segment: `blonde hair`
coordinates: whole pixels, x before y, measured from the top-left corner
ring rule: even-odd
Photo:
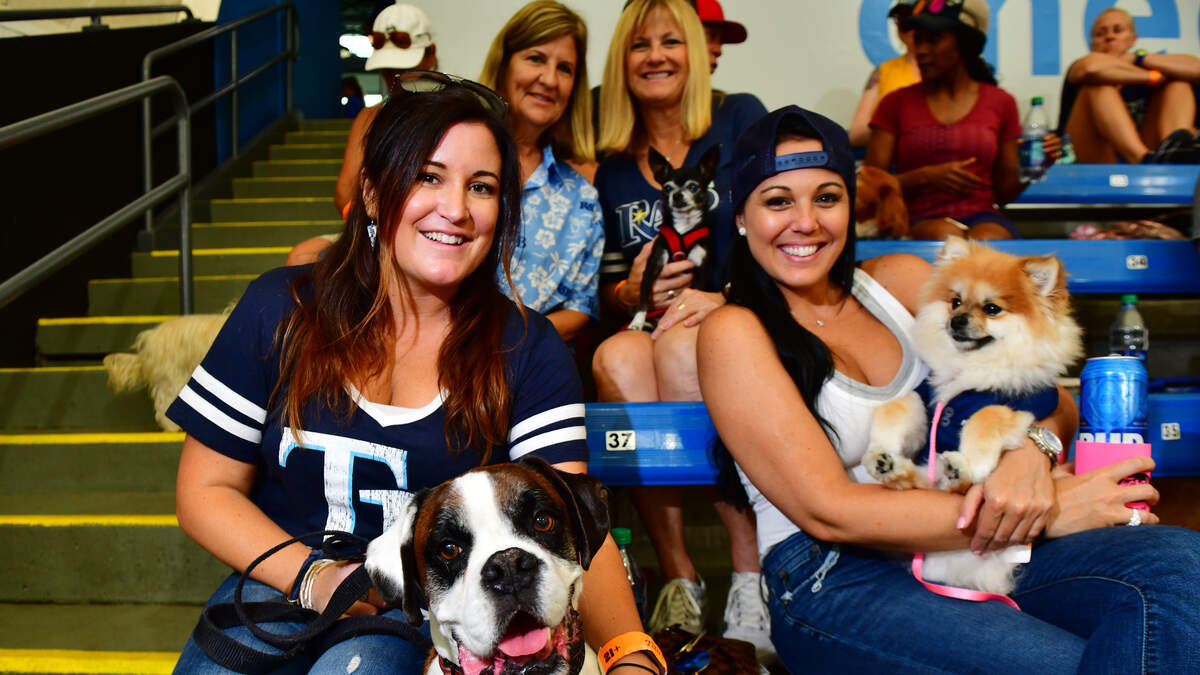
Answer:
[[[559,158],[585,162],[594,161],[594,134],[592,124],[592,103],[586,68],[587,34],[586,24],[577,14],[562,4],[553,0],[534,0],[518,10],[495,37],[489,48],[479,80],[483,84],[499,92],[507,74],[510,59],[514,53],[563,36],[570,36],[573,40],[576,52],[575,76],[572,91],[562,117],[546,131],[540,143],[550,143]]]
[[[654,8],[663,7],[670,13],[683,32],[687,50],[689,72],[681,103],[683,124],[687,136],[691,141],[701,137],[711,125],[712,113],[712,93],[705,32],[698,15],[685,0],[634,0],[624,10],[618,20],[608,51],[600,100],[599,152],[629,152],[640,127],[636,106],[631,99],[626,74],[626,57],[636,32]]]

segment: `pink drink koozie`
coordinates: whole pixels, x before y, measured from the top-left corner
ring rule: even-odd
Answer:
[[[1147,443],[1110,443],[1075,441],[1075,474],[1079,475],[1095,469],[1111,465],[1129,457],[1142,456],[1151,457],[1151,445]],[[1150,473],[1137,473],[1120,480],[1121,485],[1149,483]],[[1149,506],[1144,502],[1132,502],[1125,505],[1131,508],[1149,510]]]

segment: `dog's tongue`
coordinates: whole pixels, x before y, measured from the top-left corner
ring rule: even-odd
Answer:
[[[538,627],[526,632],[505,637],[499,643],[498,650],[508,656],[513,657],[526,656],[537,653],[543,649],[549,640],[550,634],[550,629],[546,627]]]

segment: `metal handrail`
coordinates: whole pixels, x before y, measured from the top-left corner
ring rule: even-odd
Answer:
[[[196,20],[190,8],[184,5],[155,5],[149,6],[90,7],[41,9],[5,10],[0,11],[0,21],[37,20],[86,17],[91,19],[91,23],[84,30],[91,30],[106,28],[100,21],[101,16],[146,14],[153,13],[175,13],[182,12],[186,14],[185,23]]]
[[[281,61],[286,61],[285,88],[285,111],[291,111],[293,102],[292,82],[293,76],[293,64],[299,53],[299,40],[296,31],[296,10],[291,2],[286,2],[198,33],[147,53],[142,62],[142,80],[149,80],[152,67],[157,59],[191,47],[226,33],[230,33],[230,83],[189,106],[189,112],[194,114],[227,94],[231,94],[231,128],[232,158],[236,159],[239,155],[239,134],[237,89],[243,84],[253,79]],[[284,50],[250,72],[239,77],[237,54],[237,28],[279,11],[286,11],[285,42]],[[165,125],[152,127],[150,104],[148,100],[143,102],[143,147],[144,185],[148,188],[152,178],[152,141],[165,130]],[[148,232],[152,230],[152,214],[147,213],[144,229]]]
[[[175,193],[179,194],[181,241],[179,261],[180,271],[180,311],[185,314],[193,311],[190,237],[191,223],[190,198],[190,119],[186,97],[180,84],[170,76],[162,76],[119,89],[0,128],[0,150],[97,116],[137,100],[147,99],[154,94],[165,91],[172,94],[178,139],[179,166],[178,173],[157,187],[148,187],[142,195],[17,273],[0,285],[0,309],[143,213],[148,213]]]

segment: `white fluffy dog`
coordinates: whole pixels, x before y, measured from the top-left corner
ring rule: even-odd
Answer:
[[[180,431],[179,427],[165,416],[167,409],[187,382],[191,374],[206,354],[232,309],[232,305],[220,314],[192,314],[170,319],[139,333],[132,347],[135,353],[115,353],[105,356],[103,363],[108,373],[109,387],[119,393],[146,388],[154,404],[156,422],[165,431]]]

